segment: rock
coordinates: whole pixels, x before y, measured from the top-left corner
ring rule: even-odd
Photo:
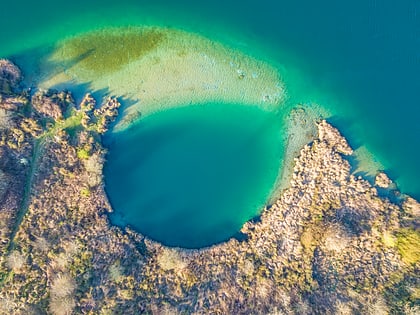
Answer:
[[[384,172],[381,172],[377,174],[375,178],[375,185],[381,188],[388,188],[392,183],[392,182]]]

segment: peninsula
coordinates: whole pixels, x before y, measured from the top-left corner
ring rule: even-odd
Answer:
[[[107,156],[101,138],[117,116],[120,106],[118,99],[109,97],[100,102],[87,93],[80,104],[76,104],[70,92],[50,90],[31,91],[20,88],[21,72],[17,66],[6,60],[0,60],[0,314],[330,314],[415,314],[419,312],[420,291],[419,266],[420,260],[419,203],[411,197],[401,194],[384,173],[378,174],[376,184],[353,174],[350,162],[353,151],[339,131],[324,120],[316,121],[316,134],[299,152],[293,161],[288,184],[274,201],[263,209],[259,218],[244,224],[240,239],[234,238],[214,246],[197,250],[166,247],[128,228],[122,229],[110,224],[108,215],[112,210],[105,193],[102,170]],[[301,108],[289,114],[296,124],[306,124]]]

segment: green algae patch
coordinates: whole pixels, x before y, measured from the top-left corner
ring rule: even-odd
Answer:
[[[156,29],[150,28],[141,29],[137,28],[127,28],[129,29],[109,30],[105,30],[89,33],[69,39],[58,49],[57,54],[61,55],[63,59],[76,66],[82,69],[90,71],[96,75],[102,75],[116,71],[128,64],[132,61],[140,58],[156,48],[166,37],[164,32]]]

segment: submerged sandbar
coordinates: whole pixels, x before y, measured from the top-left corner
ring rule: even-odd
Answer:
[[[268,64],[222,44],[210,40],[196,34],[167,28],[151,27],[131,27],[129,28],[111,28],[82,34],[68,38],[58,43],[55,49],[44,63],[44,68],[48,69],[47,74],[39,78],[39,85],[43,88],[59,87],[71,89],[75,84],[88,85],[90,89],[123,96],[128,100],[122,120],[128,120],[139,111],[144,115],[172,107],[213,102],[219,102],[258,106],[268,110],[276,110],[285,97],[284,88],[277,70]],[[117,129],[124,124],[120,123]]]

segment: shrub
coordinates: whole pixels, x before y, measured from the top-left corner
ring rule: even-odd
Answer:
[[[164,270],[174,270],[178,271],[183,269],[186,267],[186,263],[184,262],[182,258],[176,250],[167,248],[164,248],[158,257],[158,263],[160,267]]]
[[[103,158],[100,154],[94,154],[87,159],[86,159],[84,163],[86,171],[88,172],[89,176],[88,183],[90,187],[94,187],[98,185],[102,182],[102,175],[104,159]]]
[[[13,127],[14,127],[13,118],[13,117],[11,114],[11,113],[4,109],[0,108],[0,130],[3,129],[9,129]]]
[[[8,187],[9,181],[6,174],[0,169],[0,202],[1,202],[7,191]]]
[[[90,159],[89,158],[90,154],[89,154],[88,150],[87,150],[83,148],[77,151],[77,155],[79,159],[84,160]]]
[[[310,250],[312,246],[314,239],[312,233],[314,232],[310,229],[306,229],[302,234],[300,238],[300,241],[305,250]]]
[[[112,280],[116,282],[120,281],[122,279],[123,275],[123,271],[119,261],[117,261],[110,266],[109,271],[109,275]]]
[[[76,284],[73,278],[67,273],[63,273],[58,275],[54,280],[51,285],[50,290],[50,296],[49,309],[52,314],[59,315],[67,315],[72,314],[73,309],[75,306],[75,302],[73,294],[76,287]]]
[[[72,312],[75,306],[75,301],[73,297],[69,297],[59,298],[55,297],[50,300],[49,309],[52,314],[57,315],[68,315],[72,314]]]
[[[73,292],[75,288],[75,282],[72,277],[68,274],[66,273],[62,273],[64,274],[60,274],[56,277],[52,283],[51,288],[51,292],[50,292],[52,297],[66,297],[72,295]]]
[[[17,273],[22,269],[26,261],[25,257],[19,252],[15,250],[16,251],[11,252],[9,256],[7,258],[7,266],[12,270]]]
[[[382,240],[383,244],[387,247],[394,247],[396,242],[396,240],[394,236],[388,231],[386,231],[383,233]]]
[[[81,196],[86,198],[90,196],[91,193],[89,189],[87,188],[82,188],[80,192]]]
[[[409,264],[415,264],[420,261],[420,246],[419,248],[420,240],[420,233],[410,228],[405,228],[400,230],[397,234],[397,247],[400,254],[404,263]]]
[[[4,59],[0,59],[0,77],[9,84],[12,88],[16,87],[19,82],[21,81],[22,77],[21,71],[18,67],[8,60]]]

